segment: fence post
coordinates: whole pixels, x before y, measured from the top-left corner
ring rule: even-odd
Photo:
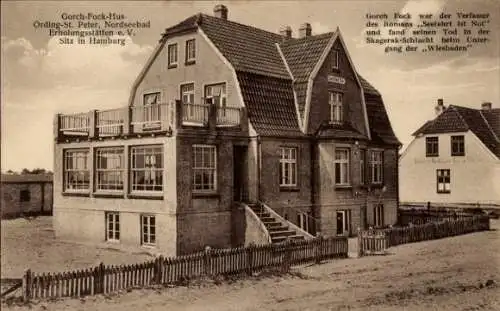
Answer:
[[[22,286],[23,292],[23,300],[26,302],[30,300],[32,296],[32,292],[31,294],[32,288],[32,274],[30,269],[27,269],[23,278]]]
[[[94,278],[94,290],[95,294],[104,293],[104,281],[105,275],[104,270],[105,268],[103,263],[101,262],[99,266],[94,268],[93,276]]]
[[[248,275],[252,275],[253,271],[253,261],[255,245],[252,243],[246,248],[247,260],[247,273]]]
[[[282,267],[283,271],[281,272],[289,272],[291,264],[292,243],[292,241],[288,239],[284,244],[284,258]]]
[[[357,228],[358,234],[358,257],[362,257],[363,255],[363,245],[362,232],[360,227]]]
[[[323,237],[320,235],[319,235],[314,242],[315,242],[315,260],[316,264],[320,264],[322,259],[322,244]]]
[[[211,276],[211,250],[210,246],[206,246],[205,248],[204,257],[204,267],[205,275],[207,276]]]
[[[162,272],[163,256],[161,255],[157,258],[156,258],[154,266],[154,274],[155,272],[154,280],[155,284],[160,285],[161,283]]]

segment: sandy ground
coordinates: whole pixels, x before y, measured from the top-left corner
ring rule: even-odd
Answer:
[[[494,220],[491,225],[496,230],[425,242],[403,245],[389,249],[389,255],[328,261],[322,264],[294,268],[289,276],[256,276],[242,280],[223,282],[206,281],[182,287],[142,290],[134,290],[130,292],[107,296],[97,296],[78,299],[64,299],[52,302],[35,302],[29,306],[1,305],[3,310],[167,310],[367,310],[409,311],[418,310],[459,310],[463,311],[484,310],[500,310],[500,220]],[[94,256],[107,260],[107,255],[111,256],[110,260],[128,260],[122,253],[105,250],[93,250],[88,261],[92,263]],[[79,249],[76,259],[64,259],[65,265],[79,265],[85,262],[84,253]],[[19,261],[27,260],[32,263],[37,261],[30,258],[28,250],[33,246],[19,245],[25,243],[18,239],[18,244],[25,252]],[[43,256],[39,259],[41,267],[49,266],[51,261]],[[2,268],[4,268],[4,245],[2,245]],[[10,244],[10,235],[1,240]],[[55,248],[68,246],[55,244]],[[11,251],[6,248],[5,255]]]
[[[21,278],[26,269],[30,268],[34,272],[60,272],[97,266],[101,262],[108,264],[129,264],[147,261],[152,259],[151,254],[124,252],[107,245],[101,245],[96,248],[94,245],[57,240],[52,229],[52,217],[45,216],[30,219],[23,219],[1,220],[1,278]]]

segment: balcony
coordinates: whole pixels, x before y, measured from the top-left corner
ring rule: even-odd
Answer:
[[[125,137],[133,135],[160,134],[171,134],[174,129],[198,127],[217,128],[226,127],[240,129],[246,122],[246,108],[232,107],[219,107],[209,104],[193,104],[177,102],[156,104],[144,106],[125,107],[107,110],[94,110],[85,113],[65,114],[57,114],[54,122],[55,136],[57,140],[74,138],[81,139]]]

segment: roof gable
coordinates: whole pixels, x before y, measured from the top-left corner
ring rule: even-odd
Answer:
[[[498,132],[500,121],[500,109],[498,113],[493,110],[492,114],[484,113],[486,111],[459,106],[451,105],[446,109],[437,117],[433,120],[427,122],[412,135],[427,134],[436,134],[460,132],[472,131],[487,148],[500,158],[500,142],[495,132],[494,128],[496,127]]]

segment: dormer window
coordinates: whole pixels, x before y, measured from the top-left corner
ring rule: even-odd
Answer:
[[[193,39],[186,41],[186,45],[185,58],[186,65],[194,64],[195,63],[196,55],[196,49],[195,40]]]
[[[343,94],[339,92],[329,92],[330,115],[330,122],[333,124],[341,124],[343,121]]]
[[[177,44],[171,44],[169,45],[168,46],[168,68],[173,68],[177,67],[178,59]]]
[[[338,50],[334,50],[333,52],[332,69],[338,69],[339,67],[339,52]]]

